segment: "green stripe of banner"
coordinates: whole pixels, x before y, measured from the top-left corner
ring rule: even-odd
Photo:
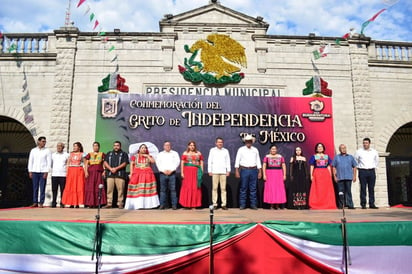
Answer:
[[[209,242],[209,224],[132,224],[102,223],[102,255],[141,255],[164,254],[192,249],[207,246]],[[64,255],[91,255],[96,224],[90,223],[54,222],[46,221],[0,221],[0,253],[33,254]],[[238,234],[255,225],[253,222],[249,224],[220,224],[215,226],[215,242],[226,240]]]
[[[348,242],[350,246],[408,246],[412,245],[412,222],[408,221],[401,221],[397,222],[366,222],[346,223]],[[319,223],[299,222],[277,221],[268,221],[261,224],[277,231],[302,239],[330,245],[342,245],[342,236],[341,223]]]

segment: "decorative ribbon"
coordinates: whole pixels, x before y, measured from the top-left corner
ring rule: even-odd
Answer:
[[[201,188],[202,178],[203,176],[203,172],[200,166],[201,165],[196,165],[192,163],[185,163],[184,166],[188,166],[197,167],[197,187],[200,188]]]

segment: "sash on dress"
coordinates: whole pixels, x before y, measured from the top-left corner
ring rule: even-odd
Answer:
[[[196,165],[191,163],[184,163],[184,166],[188,166],[197,167],[197,187],[200,188],[201,188],[203,173],[202,169],[201,169],[200,165]]]

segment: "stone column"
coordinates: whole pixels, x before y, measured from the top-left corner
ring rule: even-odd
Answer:
[[[54,44],[57,56],[56,57],[56,61],[54,83],[54,88],[52,92],[52,102],[50,120],[50,127],[49,136],[47,136],[47,147],[54,152],[58,142],[62,142],[66,145],[65,150],[71,150],[71,145],[68,143],[70,139],[70,126],[72,102],[73,85],[75,64],[75,59],[77,44],[77,38],[80,31],[74,27],[64,27],[54,31],[55,35],[55,39]],[[51,182],[51,173],[46,186],[46,194],[45,205],[50,206],[52,201]],[[58,201],[62,198],[59,196]]]
[[[356,134],[357,148],[361,148],[363,138],[367,137],[371,139],[371,147],[376,147],[376,139],[374,135],[374,119],[373,112],[372,93],[369,81],[368,48],[369,44],[368,40],[357,39],[357,40],[349,40],[349,50],[351,65],[353,98],[356,129]],[[385,157],[380,157],[379,167],[377,171],[377,178],[375,188],[375,203],[379,206],[388,206],[386,167]],[[354,188],[354,202],[359,204],[359,188]],[[378,151],[378,153],[383,153],[383,151]]]
[[[351,65],[353,97],[354,105],[356,129],[357,148],[361,146],[363,138],[368,137],[373,141],[373,131],[374,125],[373,118],[372,99],[369,81],[368,52],[365,41],[359,40],[355,41],[350,41],[349,50]]]
[[[74,79],[75,60],[77,45],[77,38],[80,31],[74,27],[63,27],[54,31],[56,38],[56,51],[57,55],[56,60],[56,64],[54,88],[52,99],[50,130],[50,136],[48,136],[48,144],[49,148],[55,148],[58,142],[64,142],[69,151],[71,147],[69,143],[70,137],[70,126],[72,102],[73,85]]]

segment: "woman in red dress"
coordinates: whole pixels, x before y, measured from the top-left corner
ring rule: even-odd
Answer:
[[[66,184],[63,195],[62,199],[62,203],[66,206],[77,207],[84,204],[85,176],[84,167],[84,161],[83,148],[81,142],[77,142],[73,144],[73,150],[70,154],[67,163],[67,169]]]
[[[186,151],[182,154],[181,161],[181,170],[182,184],[180,192],[179,202],[183,207],[188,208],[201,207],[202,196],[201,187],[203,172],[203,155],[197,150],[195,141],[189,141]]]
[[[91,208],[99,206],[99,191],[101,194],[100,201],[100,205],[106,204],[106,192],[104,188],[104,180],[103,182],[104,172],[103,163],[106,155],[102,152],[100,152],[100,142],[93,142],[93,152],[88,153],[85,158],[85,175],[86,179],[85,188],[85,205]],[[101,189],[98,188],[101,186]]]
[[[310,164],[310,171],[312,183],[311,185],[309,199],[309,207],[312,209],[337,209],[336,204],[334,188],[332,180],[331,166],[331,160],[328,155],[324,153],[326,149],[322,143],[318,143],[315,147],[316,154],[312,156],[309,162]]]

